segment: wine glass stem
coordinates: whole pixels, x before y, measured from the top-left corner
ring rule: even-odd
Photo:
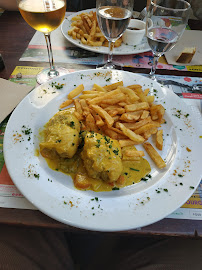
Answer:
[[[159,56],[158,56],[154,54],[153,59],[152,67],[150,73],[151,74],[149,74],[151,79],[155,79],[155,75],[157,64],[158,64]]]
[[[54,63],[52,49],[50,35],[49,33],[46,33],[44,34],[45,38],[47,47],[49,60],[50,68],[50,70],[48,74],[50,77],[54,77],[59,75],[59,74],[56,70],[54,66]]]
[[[112,63],[113,55],[114,42],[110,40],[108,41],[109,47],[108,60],[107,61],[108,63]]]

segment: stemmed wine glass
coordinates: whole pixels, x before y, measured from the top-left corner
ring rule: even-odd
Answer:
[[[146,34],[149,45],[153,53],[154,58],[153,63],[150,74],[149,74],[151,79],[155,80],[155,73],[158,60],[164,53],[172,49],[175,45],[182,35],[184,31],[188,21],[190,10],[190,4],[183,0],[169,0],[171,1],[163,0],[152,0],[148,9],[146,23]],[[154,26],[150,27],[152,21]]]
[[[96,0],[96,10],[98,22],[100,28],[103,34],[108,41],[109,45],[109,50],[107,63],[104,64],[104,66],[98,66],[99,68],[110,69],[121,69],[121,67],[112,62],[114,44],[117,39],[121,37],[128,26],[130,19],[132,15],[133,8],[133,4],[134,0]]]
[[[66,6],[66,0],[17,0],[18,7],[21,14],[25,21],[33,28],[43,33],[45,37],[48,53],[50,68],[42,70],[37,76],[37,83],[41,84],[57,76],[66,74],[69,72],[65,69],[60,67],[55,68],[54,63],[51,42],[50,37],[50,33],[54,30],[59,27],[63,20],[65,16]]]

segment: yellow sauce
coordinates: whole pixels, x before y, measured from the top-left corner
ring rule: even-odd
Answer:
[[[100,179],[96,179],[89,177],[83,165],[83,164],[82,160],[80,156],[80,152],[77,152],[74,157],[70,159],[66,159],[58,157],[58,158],[53,160],[45,158],[48,164],[48,165],[51,169],[59,171],[71,176],[73,180],[74,180],[76,173],[79,173],[85,176],[85,177],[91,184],[90,188],[88,188],[88,190],[92,190],[98,192],[103,192],[110,191],[115,187],[119,188],[123,188],[123,187],[132,185],[141,181],[141,178],[145,177],[146,175],[150,173],[151,169],[149,162],[146,159],[142,158],[138,161],[123,161],[123,170],[122,175],[123,175],[125,179],[125,183],[123,185],[111,184],[107,183]]]
[[[51,152],[49,148],[45,148],[41,147],[43,143],[40,144],[40,153],[46,160],[49,167],[53,170],[62,172],[72,177],[76,188],[84,190],[84,189],[91,190],[98,192],[104,192],[125,187],[140,182],[143,177],[150,173],[151,169],[149,162],[143,158],[138,161],[126,161],[121,160],[121,149],[117,141],[113,140],[108,137],[98,133],[85,134],[83,134],[85,143],[82,149],[77,148],[70,159],[67,155],[59,155],[55,150]],[[69,147],[65,153],[74,145],[77,143],[72,143],[75,137],[73,137],[75,129],[66,135],[63,131],[64,125],[62,125],[64,123],[73,121],[75,128],[76,126],[76,122],[72,115],[72,109],[55,114],[45,126],[44,130],[40,132],[40,140],[43,141],[48,136],[50,136],[49,141],[51,145],[57,145],[57,150],[62,148],[62,153],[65,152],[63,148],[67,148],[67,144],[70,143]],[[100,177],[99,174],[95,174],[87,173],[91,167],[91,163],[85,164],[87,156],[86,150],[93,148],[90,155],[94,157],[93,162],[97,161],[97,168],[100,169],[104,164],[104,171],[109,170],[112,168],[117,171],[112,181],[109,181],[109,178],[105,181],[101,179],[96,179],[91,177]],[[124,149],[137,149],[133,146],[128,146]],[[35,155],[38,156],[39,150],[35,150]],[[116,176],[120,178],[115,182],[113,181],[116,180]],[[59,133],[60,137],[57,137],[57,132]],[[78,181],[79,176],[82,181]],[[77,127],[78,131],[81,128]],[[93,171],[96,167],[94,165]],[[119,158],[118,162],[115,161]],[[79,127],[79,123],[77,119],[78,125]],[[57,126],[54,126],[56,122]],[[121,169],[123,164],[123,170]],[[121,178],[119,176],[121,172]]]

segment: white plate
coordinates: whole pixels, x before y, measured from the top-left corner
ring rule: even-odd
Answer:
[[[202,169],[201,162],[201,140],[198,136],[202,135],[200,115],[198,110],[187,105],[171,91],[142,76],[128,72],[120,71],[86,70],[73,73],[58,78],[52,81],[64,85],[63,89],[58,90],[49,83],[39,86],[28,95],[15,109],[8,122],[4,138],[4,155],[7,168],[10,175],[16,186],[29,201],[45,214],[63,223],[82,228],[100,231],[115,231],[132,229],[156,222],[170,214],[188,200],[200,182]],[[146,159],[150,162],[152,169],[151,173],[152,177],[146,182],[142,181],[137,184],[115,191],[99,193],[91,191],[82,191],[75,189],[71,178],[64,174],[50,169],[42,157],[35,154],[39,144],[38,137],[39,131],[44,125],[58,110],[59,106],[66,98],[67,94],[77,85],[83,83],[88,90],[96,83],[102,86],[116,82],[123,79],[125,86],[138,83],[145,89],[149,87],[156,96],[156,100],[164,105],[166,109],[165,119],[167,123],[162,125],[164,132],[164,149],[161,154],[167,165],[165,169],[158,170],[147,154]],[[22,133],[23,124],[33,132],[29,136]],[[180,110],[180,118],[174,115],[178,115]],[[141,150],[141,145],[136,147]],[[39,175],[39,179],[33,175]]]
[[[72,17],[73,17],[80,14],[84,12],[90,12],[91,10],[95,11],[95,9],[87,9],[89,10],[84,10],[73,14],[73,15],[68,16],[63,22],[61,26],[61,29],[62,33],[67,40],[73,44],[83,49],[98,53],[104,54],[108,54],[108,47],[99,46],[99,47],[90,46],[82,44],[80,40],[76,39],[75,41],[71,36],[68,35],[68,29],[69,31],[72,27],[71,26],[72,20],[71,22]],[[146,52],[151,50],[149,46],[145,37],[144,37],[141,44],[140,44],[136,46],[125,45],[124,43],[119,47],[118,48],[114,48],[113,53],[115,55],[125,55],[136,54]]]

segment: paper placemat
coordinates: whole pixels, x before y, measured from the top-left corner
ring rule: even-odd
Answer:
[[[66,40],[62,34],[59,26],[55,31],[54,30],[51,34],[52,45],[54,61],[56,63],[60,63],[86,65],[96,65],[104,63],[107,59],[107,55],[100,54],[88,51],[75,46]],[[48,62],[48,58],[44,35],[40,32],[36,31],[36,32],[22,56],[21,55],[20,61],[44,62]],[[150,69],[152,64],[153,56],[152,51],[139,54],[123,55],[117,55],[113,57],[114,61],[125,67],[144,68]],[[157,66],[157,69],[175,70],[184,71],[202,72],[202,62],[196,65],[181,65],[173,64],[169,65],[166,60],[164,56],[161,57]],[[67,16],[73,13],[66,13]]]
[[[4,132],[6,127],[7,119],[0,124],[0,207],[14,208],[29,209],[37,209],[27,200],[23,196],[13,183],[8,173],[4,162],[3,155],[3,138]],[[166,218],[185,219],[195,219],[202,220],[202,180],[200,184],[195,192],[187,202],[180,208],[175,211],[170,215]],[[202,78],[198,77],[169,76],[163,75],[157,75],[157,80],[159,80],[161,84],[165,84],[174,92],[182,98],[186,97],[182,94],[187,92],[187,86],[191,87],[192,86],[198,84],[202,84]],[[14,81],[18,84],[25,81],[29,84],[33,86],[35,82],[35,76],[39,71],[39,67],[29,67],[17,66],[13,72],[11,76],[10,80]],[[202,112],[202,99],[189,99],[187,98],[183,100],[189,105],[196,107]],[[16,75],[19,71],[22,73],[22,79],[16,79]],[[174,85],[172,82],[174,81],[180,83],[180,86]],[[170,84],[167,84],[168,80]]]

